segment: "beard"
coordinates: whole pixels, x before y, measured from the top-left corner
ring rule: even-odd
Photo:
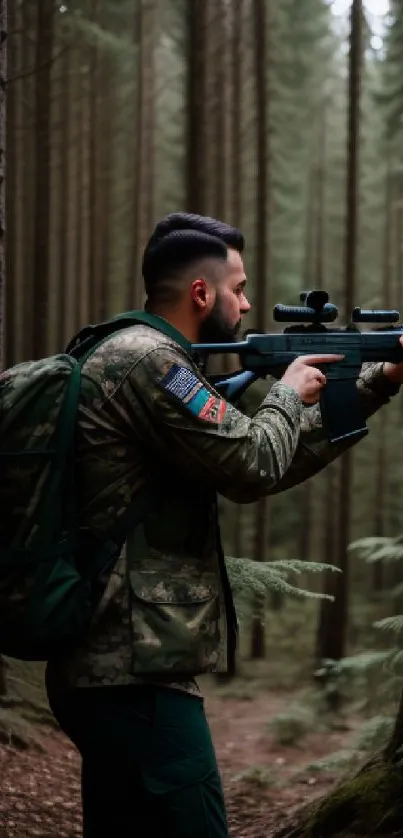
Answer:
[[[218,343],[235,342],[240,330],[241,320],[238,320],[237,324],[230,326],[222,308],[220,299],[217,297],[213,308],[209,316],[203,322],[200,327],[199,340],[202,343]]]

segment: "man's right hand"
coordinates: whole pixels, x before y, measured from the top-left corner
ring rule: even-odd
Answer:
[[[344,355],[323,354],[325,355],[312,355],[299,357],[293,362],[289,366],[280,381],[291,387],[297,392],[304,403],[311,405],[316,404],[319,400],[321,391],[326,384],[326,375],[315,366],[339,361],[343,359]]]

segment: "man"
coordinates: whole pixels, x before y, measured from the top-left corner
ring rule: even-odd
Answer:
[[[90,632],[74,653],[48,665],[47,681],[50,704],[61,726],[81,752],[84,836],[142,836],[148,832],[178,838],[224,838],[228,833],[221,784],[200,691],[193,677],[201,673],[230,671],[235,657],[236,620],[219,537],[216,493],[245,504],[295,484],[317,472],[349,445],[329,446],[321,430],[317,401],[327,378],[315,365],[334,360],[337,356],[317,356],[296,360],[273,386],[251,419],[223,400],[210,386],[189,354],[191,342],[232,340],[237,335],[242,317],[249,310],[242,254],[244,242],[240,232],[214,219],[177,213],[158,223],[142,259],[148,312],[154,316],[153,325],[134,325],[109,338],[86,363],[77,442],[79,504],[83,539],[88,531],[103,540],[118,515],[149,485],[154,496],[153,506],[131,533],[109,581]],[[357,384],[367,416],[374,412],[394,394],[403,378],[403,365],[373,365],[365,367]]]

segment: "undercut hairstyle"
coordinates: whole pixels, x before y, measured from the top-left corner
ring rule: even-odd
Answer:
[[[198,265],[206,267],[207,259],[210,263],[210,269],[214,268],[213,261],[225,263],[229,247],[242,253],[244,248],[244,239],[239,230],[213,218],[192,214],[179,212],[168,215],[158,223],[148,242],[143,254],[142,271],[148,306],[152,306],[158,303],[174,303],[182,292],[184,284],[190,273]]]

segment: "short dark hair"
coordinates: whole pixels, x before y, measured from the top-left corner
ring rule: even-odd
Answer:
[[[228,246],[242,253],[244,246],[244,239],[239,230],[216,219],[189,213],[175,212],[159,221],[147,244],[143,254],[142,271],[146,293],[149,299],[153,301],[160,296],[160,291],[166,296],[168,289],[168,282],[173,294],[175,290],[173,284],[182,270],[203,259],[226,260]]]

